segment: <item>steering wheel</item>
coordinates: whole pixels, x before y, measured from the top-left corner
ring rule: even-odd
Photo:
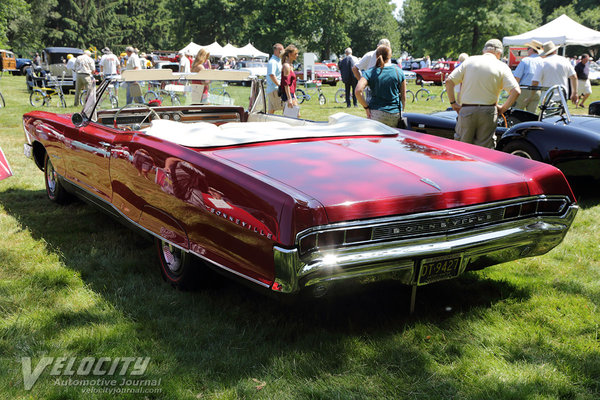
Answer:
[[[113,120],[113,124],[114,128],[119,129],[117,121],[118,117],[122,110],[126,108],[146,108],[148,111],[142,120],[139,124],[141,126],[146,120],[149,116],[153,114],[155,118],[160,119],[160,117],[157,112],[146,104],[138,103],[134,103],[130,104],[127,104],[121,107],[115,114]],[[140,128],[134,127],[134,125],[127,125],[130,130],[136,130]]]

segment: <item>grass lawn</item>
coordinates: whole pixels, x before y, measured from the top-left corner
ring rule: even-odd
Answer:
[[[360,291],[354,295],[286,306],[228,279],[221,279],[208,289],[194,292],[175,291],[161,279],[152,244],[80,201],[61,207],[46,200],[42,173],[22,155],[23,139],[21,115],[30,110],[24,77],[3,76],[0,84],[7,106],[0,109],[0,143],[16,175],[0,183],[0,399],[430,399],[599,399],[600,391],[600,188],[584,191],[579,196],[581,209],[563,244],[544,256],[502,264],[452,280],[419,288],[416,314],[408,315],[410,289],[390,282]],[[315,98],[302,105],[303,118],[322,120],[340,110],[364,116],[362,108],[348,108],[333,101],[336,88],[324,87],[328,103],[321,107]],[[69,359],[74,358],[73,370],[85,367],[89,356],[96,362],[102,357],[118,366],[114,374],[80,376],[67,374]],[[32,374],[44,357],[66,358],[62,365],[58,359],[42,371],[30,390],[24,388],[23,358],[31,360]],[[128,357],[149,358],[143,375],[118,374]],[[429,112],[446,107],[438,100],[408,105],[411,112]],[[77,386],[93,379],[117,380],[115,385]],[[90,389],[140,390],[136,393],[86,393]],[[151,383],[155,386],[136,386],[135,380]],[[600,87],[594,87],[596,100],[600,99]],[[132,381],[121,386],[123,377]],[[55,106],[47,111],[60,112]]]

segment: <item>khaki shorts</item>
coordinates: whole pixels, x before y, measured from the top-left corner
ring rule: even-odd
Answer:
[[[585,80],[578,80],[578,94],[581,95],[590,94],[592,93],[592,89],[591,84],[589,79]]]
[[[278,94],[278,90],[275,90],[267,94],[268,107],[268,111],[269,113],[280,110],[283,110],[283,103],[281,99]]]

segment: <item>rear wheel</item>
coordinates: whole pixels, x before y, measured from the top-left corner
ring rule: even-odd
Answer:
[[[1,93],[0,94],[0,108],[6,107],[5,106],[5,102],[3,97]]]
[[[305,92],[301,89],[298,89],[297,87],[295,94],[299,104],[301,104],[305,101],[306,97],[306,96]]]
[[[338,103],[345,103],[345,88],[341,88],[336,91],[335,98],[335,102]]]
[[[442,102],[446,102],[448,100],[447,95],[447,91],[445,90],[443,90],[440,95],[440,99]]]
[[[430,92],[429,90],[425,88],[422,88],[418,90],[415,95],[415,99],[418,101],[428,101],[430,96]]]
[[[39,107],[45,104],[45,97],[43,93],[39,90],[35,89],[30,95],[30,104],[35,107]]]
[[[542,161],[542,158],[538,150],[531,144],[523,140],[516,140],[506,144],[502,149],[502,151],[518,156],[538,161]]]
[[[414,102],[415,98],[414,93],[410,90],[406,90],[406,101],[412,103]]]
[[[60,182],[58,174],[55,170],[51,161],[47,153],[46,152],[44,164],[44,168],[45,184],[48,198],[52,201],[61,204],[67,203],[69,199],[69,195],[64,188]]]
[[[155,238],[155,244],[163,278],[174,287],[181,289],[191,289],[198,285],[198,274],[199,270],[202,266],[199,261],[195,259],[193,255],[159,238]]]
[[[144,94],[144,99],[145,103],[149,103],[149,102],[157,99],[158,97],[156,93],[152,91],[149,91]]]

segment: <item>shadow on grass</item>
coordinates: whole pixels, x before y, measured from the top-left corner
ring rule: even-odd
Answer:
[[[352,369],[353,348],[347,341],[368,339],[378,342],[383,353],[402,364],[405,370],[423,374],[429,369],[426,352],[415,346],[391,340],[395,335],[419,324],[432,324],[451,329],[463,319],[455,317],[480,309],[484,309],[505,298],[526,299],[530,294],[505,282],[480,278],[476,273],[469,273],[458,279],[420,287],[417,293],[416,314],[408,315],[411,288],[393,282],[383,283],[363,288],[351,294],[287,305],[248,288],[230,279],[220,278],[210,288],[195,292],[177,292],[161,279],[152,244],[85,203],[75,202],[66,206],[59,206],[46,200],[44,191],[8,190],[0,193],[0,203],[35,239],[45,241],[49,251],[57,254],[68,269],[78,272],[86,286],[106,300],[132,327],[110,339],[115,342],[131,340],[138,349],[157,359],[176,357],[176,362],[168,365],[166,373],[215,382],[226,387],[245,379],[258,364],[264,369],[261,373],[274,374],[273,369],[286,369],[276,363],[292,354],[299,370],[289,372],[296,378],[314,379],[325,371],[334,374]],[[49,320],[43,330],[65,330],[88,324],[111,323],[107,314],[94,315],[84,312],[58,313],[55,320]],[[66,283],[59,278],[47,280],[44,290],[62,291]],[[100,356],[98,348],[83,343],[79,349]],[[445,393],[454,394],[453,384],[448,381]],[[382,354],[371,361],[378,366]],[[135,338],[126,339],[133,331]]]
[[[600,180],[581,179],[571,178],[570,183],[573,191],[581,208],[585,209],[594,207],[600,204]]]

